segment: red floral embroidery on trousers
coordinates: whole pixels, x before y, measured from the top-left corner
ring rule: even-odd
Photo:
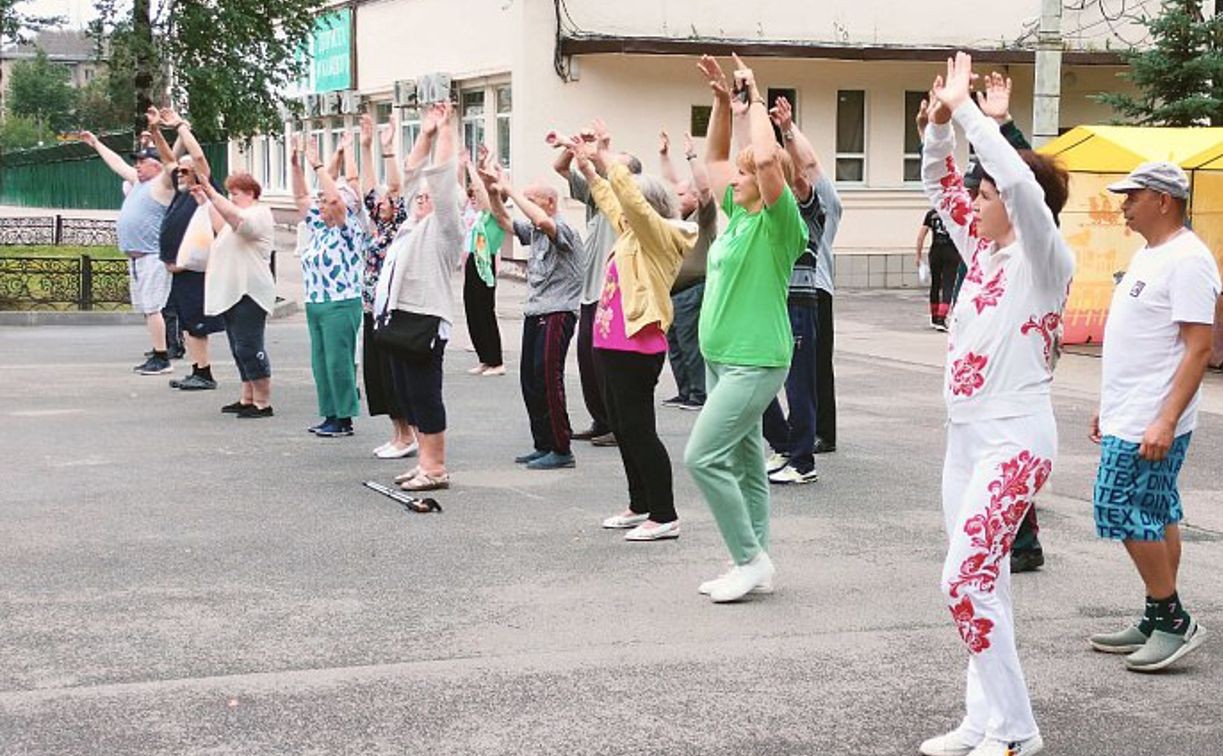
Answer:
[[[973,654],[979,654],[990,647],[989,635],[995,623],[986,618],[977,618],[971,600],[966,597],[958,603],[950,606],[951,613],[963,640]]]
[[[983,371],[988,362],[988,357],[984,355],[978,355],[970,352],[962,358],[953,363],[950,379],[950,385],[953,395],[971,396],[984,385]]]
[[[1052,312],[1046,314],[1038,320],[1036,316],[1030,317],[1028,321],[1021,326],[1021,334],[1026,335],[1034,331],[1040,333],[1044,342],[1044,356],[1047,365],[1051,363],[1055,336],[1061,324],[1061,313]]]
[[[974,296],[972,300],[976,308],[978,315],[986,309],[992,306],[996,306],[1005,292],[1006,283],[1005,268],[1001,268],[989,282],[985,284],[978,294]]]
[[[1000,465],[1000,476],[988,485],[990,500],[985,511],[968,519],[964,526],[964,533],[970,537],[970,544],[973,550],[960,566],[959,575],[948,582],[948,593],[953,598],[959,598],[963,588],[975,588],[984,592],[992,592],[996,585],[1001,561],[1009,555],[1018,526],[1026,513],[1032,498],[1043,486],[1051,471],[1051,462],[1026,450]]]

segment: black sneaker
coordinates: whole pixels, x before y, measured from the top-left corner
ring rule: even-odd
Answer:
[[[687,399],[681,396],[677,395],[661,402],[661,407],[682,408],[687,401]]]
[[[143,365],[137,367],[136,370],[139,374],[147,376],[168,374],[173,372],[173,368],[168,360],[164,358],[153,356],[148,359]]]
[[[180,380],[176,379],[170,381],[170,387],[186,391],[205,390],[210,390],[218,388],[215,380],[211,380],[197,373],[194,373],[184,379]]]
[[[180,346],[169,350],[169,358],[172,360],[178,360],[184,358],[186,354],[185,348]]]
[[[352,436],[354,432],[351,419],[347,418],[341,419],[333,419],[315,431],[316,436],[325,437],[335,437]]]
[[[252,404],[247,406],[236,414],[236,419],[256,419],[273,417],[274,413],[271,405],[263,408],[258,408]]]
[[[220,411],[224,414],[237,414],[243,411],[245,408],[255,406],[252,404],[247,404],[240,401],[235,402],[222,406]]]
[[[835,452],[837,447],[835,443],[829,443],[821,439],[817,439],[813,449],[814,454],[822,454]]]
[[[322,422],[314,426],[308,427],[306,430],[311,433],[318,434],[320,430],[331,427],[337,423],[337,418],[331,417],[326,417]]]
[[[1017,573],[1035,571],[1044,565],[1043,550],[1039,549],[1031,549],[1033,550],[1013,551],[1010,558],[1011,570],[1012,574]]]
[[[704,408],[704,400],[688,399],[678,406],[681,409],[691,411],[698,411]]]

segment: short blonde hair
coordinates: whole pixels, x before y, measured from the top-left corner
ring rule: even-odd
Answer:
[[[774,156],[778,161],[787,184],[792,186],[794,182],[795,172],[794,164],[789,154],[778,145],[774,145]],[[753,147],[749,146],[740,151],[736,159],[736,166],[745,173],[756,175],[756,165]]]

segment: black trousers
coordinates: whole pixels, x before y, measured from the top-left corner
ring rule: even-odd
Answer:
[[[501,338],[495,311],[495,286],[490,287],[481,279],[477,271],[474,255],[469,255],[465,266],[463,296],[464,307],[469,334],[481,364],[493,367],[501,366],[503,362]]]
[[[833,365],[834,338],[833,317],[833,295],[821,289],[818,293],[817,333],[816,342],[816,433],[819,439],[830,445],[836,445],[836,413]]]
[[[593,355],[593,326],[598,303],[581,304],[577,347],[580,379],[585,406],[592,419],[592,426],[596,435],[602,435],[610,431],[601,383],[601,376]]]
[[[929,256],[930,274],[930,310],[932,318],[942,319],[947,316],[953,298],[960,259],[959,255],[954,247],[936,246],[931,248]]]
[[[520,384],[529,419],[535,451],[570,454],[572,432],[567,412],[564,367],[575,324],[575,317],[570,311],[525,317],[520,363]]]
[[[649,514],[653,522],[666,523],[677,519],[674,505],[671,464],[666,448],[657,435],[654,393],[665,359],[665,353],[649,354],[595,348],[594,357],[603,378],[604,397],[611,429],[616,436],[628,483],[631,511],[638,514]]]
[[[391,355],[378,345],[374,336],[374,319],[372,313],[363,313],[363,332],[362,365],[365,394],[370,416],[387,415],[394,419],[402,419],[404,415],[397,402],[391,366]]]

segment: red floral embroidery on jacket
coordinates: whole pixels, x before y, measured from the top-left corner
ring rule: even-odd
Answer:
[[[984,385],[983,371],[988,362],[988,357],[984,355],[977,355],[970,352],[960,359],[954,362],[950,379],[952,394],[970,397]]]
[[[994,626],[993,622],[986,618],[977,618],[971,600],[966,597],[958,603],[950,606],[951,613],[963,640],[972,654],[979,654],[990,647],[989,635]]]
[[[1045,483],[1051,471],[1051,462],[1025,450],[1000,466],[1000,476],[988,485],[990,500],[984,512],[967,519],[963,530],[969,537],[973,551],[962,563],[957,577],[949,581],[949,596],[957,599],[965,587],[991,593],[995,588],[1001,561],[1009,555],[1017,529],[1031,503],[1032,499]]]
[[[1052,356],[1056,334],[1061,324],[1062,317],[1060,313],[1052,312],[1046,314],[1038,320],[1035,316],[1030,317],[1028,321],[1021,326],[1021,335],[1027,335],[1033,331],[1040,333],[1044,343],[1044,355],[1046,364],[1052,367]]]
[[[991,280],[983,286],[979,293],[972,300],[979,315],[986,309],[992,306],[996,306],[1005,292],[1006,281],[1005,268],[1000,268]]]

